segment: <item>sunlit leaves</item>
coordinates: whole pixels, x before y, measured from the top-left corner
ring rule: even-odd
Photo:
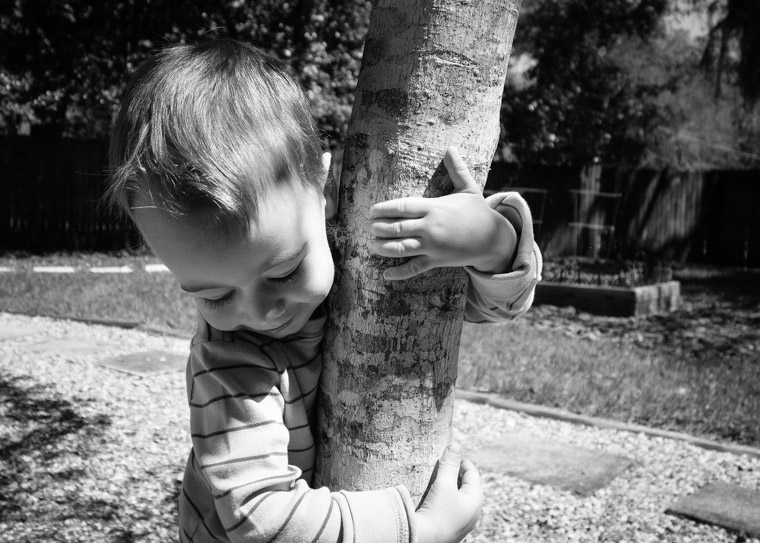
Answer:
[[[64,2],[49,2],[41,0],[17,0],[0,4],[0,64],[3,68],[0,84],[0,131],[11,134],[31,128],[32,133],[84,137],[106,137],[123,82],[141,61],[163,44],[192,42],[211,37],[232,37],[253,43],[290,65],[311,98],[318,121],[328,140],[341,140],[349,116],[370,9],[369,1],[294,0],[289,2],[270,0],[247,2],[239,0],[68,0]]]

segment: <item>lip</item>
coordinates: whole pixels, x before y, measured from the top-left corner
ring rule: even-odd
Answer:
[[[266,330],[262,330],[263,333],[275,333],[280,332],[289,326],[295,320],[297,313],[295,313],[286,319],[284,323],[275,327]]]

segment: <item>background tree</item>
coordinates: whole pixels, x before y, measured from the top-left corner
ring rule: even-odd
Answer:
[[[381,272],[390,265],[387,260],[374,256],[367,250],[367,211],[373,203],[406,196],[440,196],[452,190],[442,161],[447,146],[456,144],[480,186],[484,185],[499,135],[498,112],[520,0],[480,0],[472,3],[455,0],[380,0],[374,4],[344,156],[339,215],[336,226],[336,279],[331,297],[320,391],[320,426],[316,483],[344,489],[374,489],[405,482],[414,497],[421,497],[437,459],[450,441],[459,339],[461,334],[466,278],[463,269],[435,269],[406,282],[383,281]]]
[[[635,83],[631,76],[610,57],[612,49],[628,36],[647,37],[655,30],[666,8],[666,0],[544,0],[531,3],[523,13],[516,38],[515,53],[530,52],[536,63],[527,73],[529,82],[519,89],[509,85],[505,90],[502,114],[505,140],[518,160],[526,163],[574,164],[636,162],[646,146],[648,130],[655,113],[649,100],[657,88]]]
[[[693,0],[693,9],[704,9],[710,14],[710,28],[701,62],[702,66],[708,71],[714,80],[716,97],[720,97],[726,80],[730,83],[733,75],[748,105],[753,105],[760,97],[760,3],[754,0]]]
[[[526,0],[515,40],[515,59],[528,59],[532,69],[513,75],[507,85],[502,115],[509,130],[504,129],[500,157],[527,163],[562,164],[587,164],[596,162],[637,167],[692,169],[747,167],[757,165],[760,135],[757,110],[747,86],[739,79],[739,64],[744,74],[758,73],[760,55],[753,53],[760,21],[756,12],[760,4],[751,0],[679,0],[659,1],[617,0],[609,2],[594,0]]]
[[[531,59],[533,69],[515,74],[505,92],[503,116],[505,126],[498,157],[527,163],[572,164],[602,163],[681,168],[750,167],[760,163],[760,114],[757,105],[760,82],[760,1],[748,0],[525,0],[515,42],[515,59]],[[352,103],[370,8],[369,0],[259,0],[255,2],[235,0],[5,0],[0,7],[0,134],[24,133],[83,138],[106,138],[124,81],[139,62],[163,44],[195,41],[207,36],[229,36],[249,41],[288,63],[306,88],[328,145],[342,144]],[[704,28],[700,35],[671,28],[674,16],[697,20]]]
[[[293,0],[289,2],[270,0],[247,2],[239,0],[167,0],[151,2],[147,0],[70,0],[49,3],[43,0],[12,0],[0,4],[0,122],[0,131],[10,134],[19,132],[74,137],[107,137],[124,81],[141,61],[162,45],[199,40],[206,36],[229,36],[253,43],[291,66],[307,90],[326,138],[334,141],[342,139],[350,112],[370,6],[368,1]]]

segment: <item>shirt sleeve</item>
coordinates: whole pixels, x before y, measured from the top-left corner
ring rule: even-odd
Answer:
[[[467,291],[467,301],[465,309],[465,319],[470,322],[497,322],[514,319],[524,313],[532,305],[536,284],[541,280],[542,264],[542,255],[534,239],[532,216],[525,200],[517,192],[505,192],[489,196],[486,200],[489,205],[507,219],[514,227],[518,236],[518,242],[512,268],[503,274],[488,274],[480,272],[471,267],[465,267],[470,279]]]
[[[182,541],[287,542],[406,543],[416,541],[412,500],[404,486],[366,492],[332,491],[326,488],[313,489],[302,475],[301,469],[289,462],[289,455],[299,454],[304,443],[291,444],[291,432],[308,432],[308,442],[313,443],[308,423],[297,420],[298,410],[286,409],[286,405],[300,401],[282,391],[283,371],[254,345],[241,343],[205,342],[192,348],[187,377],[193,450],[186,471],[180,503],[180,532]],[[213,367],[207,364],[208,359],[215,361]]]

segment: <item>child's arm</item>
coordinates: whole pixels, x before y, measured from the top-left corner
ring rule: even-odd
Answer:
[[[540,252],[534,241],[530,209],[518,193],[502,193],[485,199],[455,148],[449,148],[444,157],[444,163],[454,186],[453,194],[437,198],[404,198],[375,204],[370,211],[370,231],[375,237],[370,243],[370,250],[381,256],[410,259],[404,264],[385,270],[384,277],[390,280],[407,279],[436,267],[464,266],[471,278],[465,315],[469,321],[497,321],[513,318],[528,309],[532,302],[536,283],[540,280],[542,261]]]
[[[326,488],[312,489],[301,475],[313,467],[314,449],[306,411],[285,410],[286,403],[291,406],[316,393],[297,389],[295,374],[274,362],[275,357],[246,342],[214,342],[195,343],[191,352],[188,376],[188,398],[190,403],[193,450],[185,475],[180,503],[181,541],[204,541],[217,537],[235,542],[278,541],[308,541],[358,543],[397,543],[458,542],[476,521],[480,503],[480,479],[473,467],[465,462],[460,470],[457,450],[445,452],[438,474],[422,507],[417,513],[406,488],[402,486],[363,492],[330,491]],[[224,360],[223,364],[208,364],[212,360]],[[462,487],[456,483],[461,471]],[[309,366],[296,370],[309,372]],[[292,465],[295,459],[301,467]]]

